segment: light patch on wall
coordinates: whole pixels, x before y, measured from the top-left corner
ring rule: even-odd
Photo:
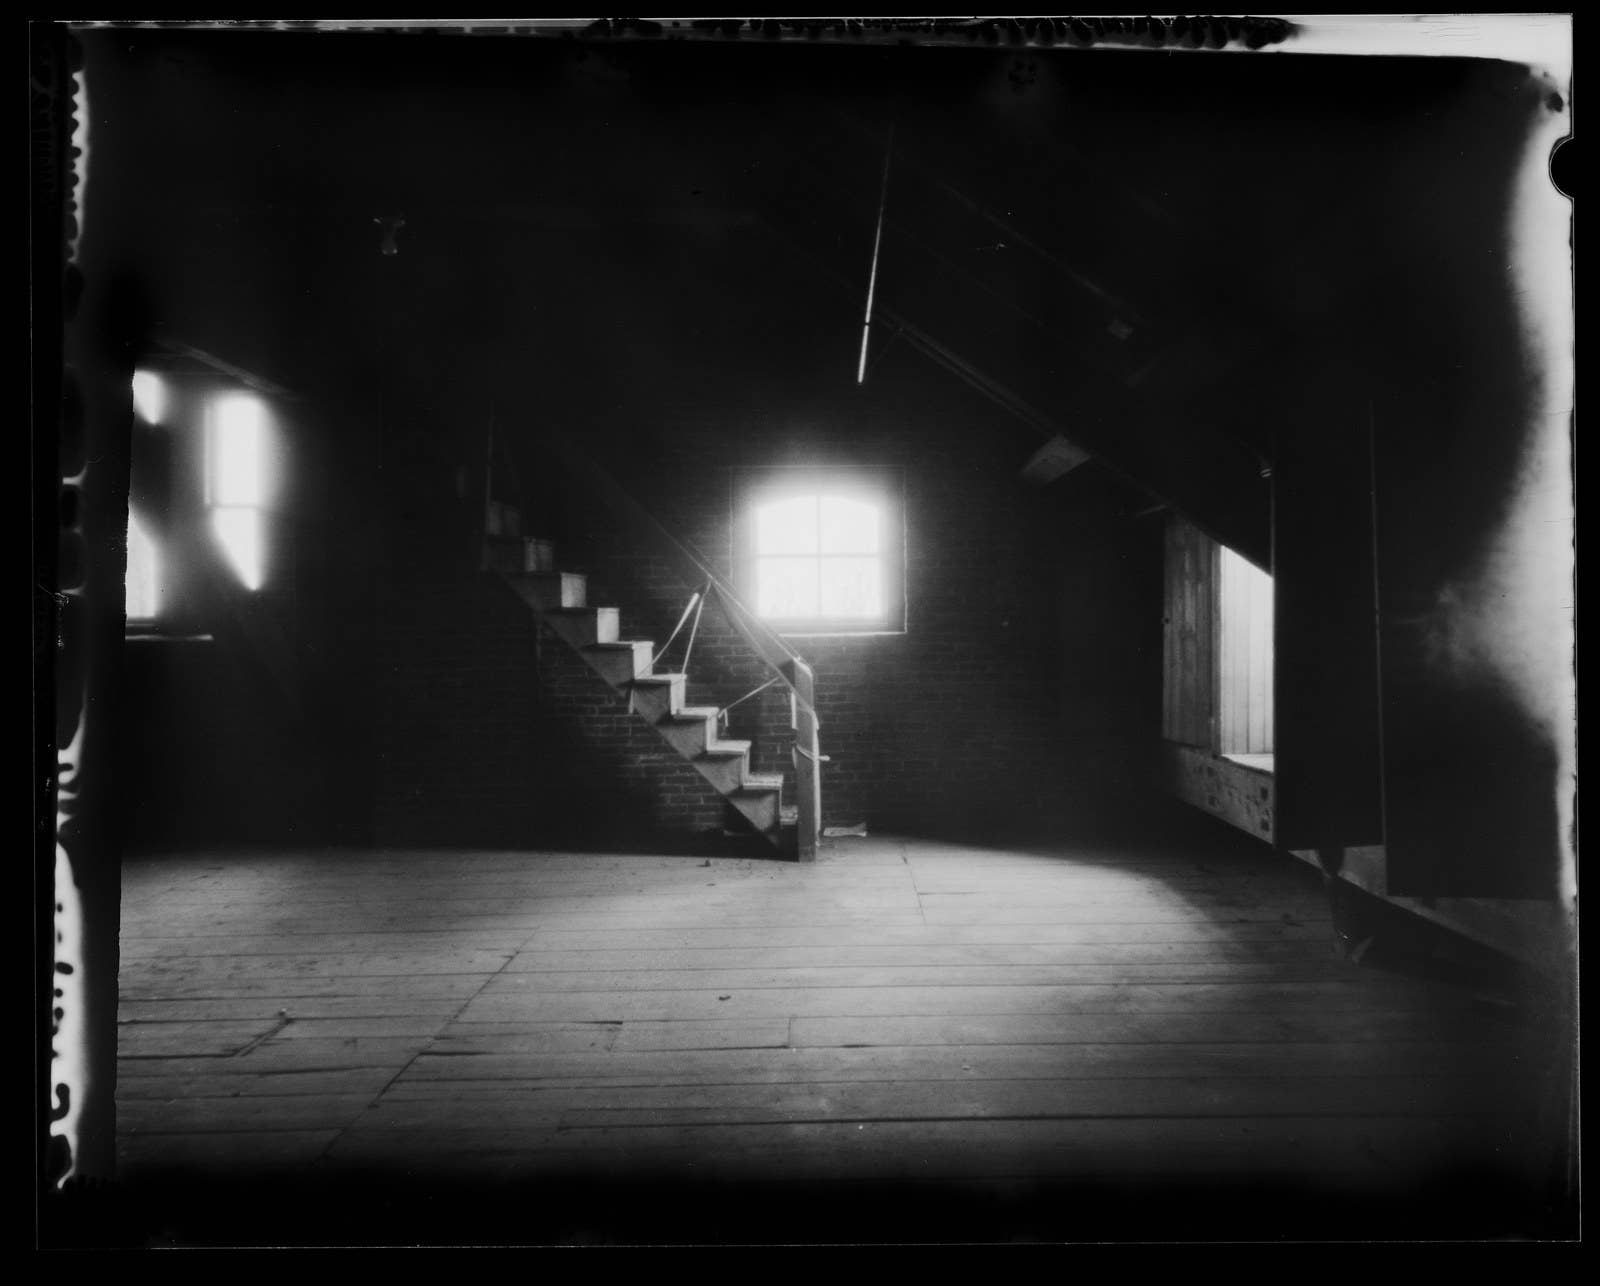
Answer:
[[[214,506],[258,506],[265,503],[268,489],[265,412],[260,400],[247,395],[235,394],[219,398],[213,405],[209,420],[210,434],[208,445],[208,502]]]
[[[1089,454],[1061,435],[1056,435],[1037,450],[1022,469],[1021,476],[1024,481],[1036,486],[1042,486],[1070,472],[1089,460]]]
[[[130,510],[128,526],[127,561],[125,591],[126,597],[125,616],[130,621],[152,621],[159,615],[159,552],[154,541],[139,522],[136,515]]]
[[[253,591],[262,587],[264,576],[264,546],[260,511],[249,508],[214,508],[211,515],[213,531],[229,563],[245,588]]]
[[[1512,214],[1510,259],[1524,339],[1540,378],[1511,502],[1478,579],[1467,594],[1480,646],[1493,652],[1495,669],[1515,692],[1522,707],[1547,730],[1558,757],[1557,807],[1564,845],[1561,881],[1563,899],[1571,906],[1576,897],[1576,855],[1572,845],[1576,795],[1575,504],[1571,431],[1575,399],[1572,233],[1572,204],[1552,186],[1548,162],[1555,144],[1571,131],[1571,82],[1561,68],[1534,79],[1530,88],[1544,99],[1523,157]]]
[[[165,381],[153,372],[141,369],[132,376],[132,395],[136,412],[145,423],[156,427],[162,423],[168,407],[168,392]]]
[[[1558,760],[1554,802],[1561,834],[1559,889],[1563,904],[1570,909],[1576,901],[1575,807],[1576,785],[1575,551],[1572,426],[1575,396],[1571,205],[1549,181],[1549,159],[1555,143],[1570,132],[1570,81],[1558,69],[1532,73],[1525,91],[1540,97],[1517,177],[1510,219],[1510,263],[1520,331],[1532,374],[1528,423],[1506,428],[1521,435],[1521,453],[1507,503],[1479,565],[1439,591],[1424,626],[1429,661],[1463,682],[1492,682],[1511,697],[1525,717],[1546,736]]]

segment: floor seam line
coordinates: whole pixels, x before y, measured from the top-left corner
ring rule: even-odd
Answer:
[[[333,1136],[318,1154],[313,1164],[325,1163],[333,1149],[357,1124],[365,1113],[371,1110],[398,1081],[482,993],[495,979],[503,974],[515,958],[538,934],[539,930],[535,927],[521,943],[507,954],[500,967],[488,976],[481,985],[450,1015],[438,1027],[377,1091],[355,1116],[336,1129]]]

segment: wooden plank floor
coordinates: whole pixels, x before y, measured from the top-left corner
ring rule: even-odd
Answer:
[[[177,1242],[752,1241],[1226,1238],[1517,1235],[1539,1201],[1528,1035],[1463,989],[1350,964],[1336,949],[1323,891],[1304,866],[1255,850],[1156,844],[988,847],[877,837],[836,841],[814,867],[753,859],[567,853],[335,851],[173,855],[131,861],[125,870],[118,1103],[122,1179],[161,1238]]]

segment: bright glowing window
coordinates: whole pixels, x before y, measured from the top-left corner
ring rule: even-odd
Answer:
[[[775,470],[744,475],[736,503],[736,559],[740,592],[758,615],[790,633],[833,633],[897,631],[904,628],[903,581],[903,543],[898,480],[884,471]]]
[[[1218,750],[1224,754],[1270,755],[1274,750],[1273,625],[1274,613],[1272,576],[1223,545],[1218,564],[1218,666]]]
[[[210,406],[207,425],[207,498],[212,530],[229,564],[247,590],[259,589],[265,579],[265,508],[270,492],[268,433],[265,409],[259,400],[249,395],[235,394],[220,398]]]
[[[159,616],[159,554],[156,544],[134,514],[130,511],[128,527],[125,614],[130,622],[152,622]]]
[[[165,382],[153,372],[140,370],[132,378],[132,394],[136,412],[145,423],[156,426],[161,424],[165,415],[168,400]]]

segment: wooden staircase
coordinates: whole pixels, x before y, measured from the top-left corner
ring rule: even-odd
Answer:
[[[654,671],[656,651],[653,641],[621,639],[618,607],[588,605],[586,575],[552,570],[521,573],[501,571],[500,576],[552,631],[612,690],[628,697],[631,711],[644,720],[780,853],[796,854],[796,825],[791,811],[782,804],[782,776],[751,771],[750,741],[721,739],[718,735],[719,708],[686,705],[686,674]]]

